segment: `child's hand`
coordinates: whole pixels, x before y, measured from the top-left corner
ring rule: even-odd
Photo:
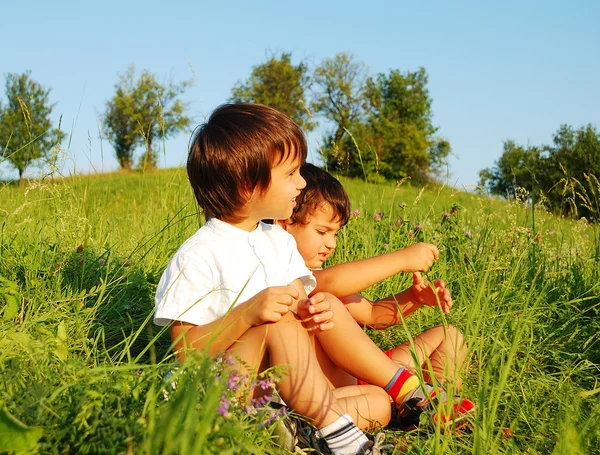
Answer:
[[[306,329],[311,333],[318,331],[324,331],[332,329],[334,326],[333,318],[334,314],[331,310],[331,305],[327,298],[326,294],[322,293],[318,293],[307,299],[303,300],[298,303],[297,309],[298,315]]]
[[[432,287],[427,281],[423,280],[420,273],[413,273],[413,282],[412,291],[417,302],[430,306],[438,306],[438,298],[439,300],[439,304],[446,315],[449,313],[453,303],[451,297],[449,290],[446,288],[443,280],[435,280]]]
[[[407,258],[404,272],[425,272],[432,266],[433,262],[439,258],[439,250],[435,245],[421,242],[416,244],[411,245],[401,250],[405,253]]]
[[[246,314],[246,320],[252,326],[259,325],[268,322],[277,322],[290,310],[290,306],[299,298],[299,294],[297,290],[294,286],[289,285],[287,286],[276,286],[267,288],[262,291],[249,300],[250,304],[250,308]]]

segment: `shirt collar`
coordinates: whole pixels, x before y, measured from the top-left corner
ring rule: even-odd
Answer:
[[[216,218],[211,218],[206,222],[205,226],[209,228],[218,235],[243,240],[252,241],[262,236],[264,223],[259,222],[257,228],[250,232],[236,227],[230,224]]]

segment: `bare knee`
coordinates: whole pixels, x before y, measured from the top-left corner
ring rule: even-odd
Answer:
[[[451,340],[456,346],[460,346],[464,345],[464,336],[460,330],[456,327],[452,325],[448,325],[446,329],[446,334],[447,338]]]

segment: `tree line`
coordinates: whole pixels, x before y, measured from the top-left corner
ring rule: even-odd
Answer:
[[[250,76],[233,87],[229,101],[263,103],[276,108],[287,114],[307,132],[315,129],[322,119],[332,127],[321,140],[320,151],[329,170],[370,180],[396,180],[409,177],[424,183],[435,175],[450,152],[450,143],[436,135],[437,128],[432,125],[431,100],[427,86],[428,77],[424,67],[412,72],[391,71],[370,77],[367,66],[347,53],[340,53],[312,68],[305,60],[294,65],[291,53],[283,52],[252,68]],[[160,83],[154,74],[145,69],[138,77],[133,66],[119,76],[111,99],[107,101],[101,116],[102,137],[110,142],[120,167],[124,169],[155,167],[157,160],[155,146],[157,138],[167,138],[187,128],[191,121],[181,97],[191,81]],[[32,80],[28,72],[23,74],[9,74],[6,79],[7,106],[0,105],[0,148],[2,155],[19,173],[20,181],[25,170],[33,161],[46,157],[50,148],[65,137],[59,128],[52,128],[49,117],[54,106],[49,100],[49,90]],[[136,159],[135,153],[140,147],[144,152]]]
[[[367,66],[348,53],[342,52],[311,67],[306,60],[293,64],[291,52],[269,55],[264,63],[253,66],[249,77],[232,86],[229,101],[267,104],[287,114],[307,132],[312,131],[324,120],[326,125],[319,149],[327,169],[345,175],[375,181],[410,179],[421,184],[439,176],[451,151],[450,143],[437,134],[438,128],[432,124],[432,102],[428,88],[428,76],[424,68],[403,72],[397,69],[372,76]],[[552,145],[524,146],[509,140],[505,142],[501,158],[491,167],[480,171],[480,185],[492,193],[506,197],[514,197],[522,190],[558,213],[598,218],[600,202],[600,134],[592,124],[578,129],[563,124],[554,136]],[[181,98],[191,81],[161,83],[150,71],[144,69],[138,77],[132,65],[118,77],[113,96],[107,101],[101,114],[102,136],[110,142],[120,167],[124,169],[154,167],[157,161],[156,138],[167,138],[188,127],[192,121]],[[33,161],[44,158],[66,135],[59,128],[51,126],[50,115],[54,106],[49,99],[50,90],[31,79],[30,71],[22,74],[7,74],[5,83],[6,105],[0,99],[0,157],[18,170],[20,181],[25,170]],[[143,152],[136,158],[135,153],[140,147]]]
[[[589,125],[575,129],[568,125],[562,125],[553,136],[552,145],[520,145],[511,139],[503,143],[503,152],[500,158],[492,167],[480,171],[480,185],[492,193],[509,198],[517,198],[523,195],[527,198],[532,198],[533,202],[541,202],[553,212],[578,217],[584,217],[597,221],[600,217],[600,133],[594,125]]]

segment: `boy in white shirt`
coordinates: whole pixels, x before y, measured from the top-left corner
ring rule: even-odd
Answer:
[[[319,429],[318,435],[335,455],[370,454],[372,443],[354,423],[375,402],[387,401],[389,396],[379,387],[370,385],[332,390],[315,356],[313,334],[331,331],[343,337],[344,319],[336,329],[330,302],[321,294],[306,298],[315,286],[314,278],[304,264],[292,236],[278,226],[269,226],[259,221],[268,218],[285,219],[291,216],[295,200],[306,183],[298,171],[306,158],[307,146],[301,130],[286,115],[266,106],[247,104],[231,104],[218,107],[194,135],[188,158],[188,175],[194,194],[208,221],[202,228],[182,245],[169,263],[159,283],[156,295],[155,322],[160,325],[171,324],[171,335],[180,358],[184,357],[188,349],[206,350],[212,355],[226,352],[239,362],[235,367],[240,373],[255,369],[259,372],[272,365],[289,365],[288,373],[277,386],[278,392],[290,407],[308,419]],[[389,408],[379,419],[385,424],[389,418]],[[389,379],[383,379],[377,381],[386,385]],[[395,387],[398,378],[389,383]]]

